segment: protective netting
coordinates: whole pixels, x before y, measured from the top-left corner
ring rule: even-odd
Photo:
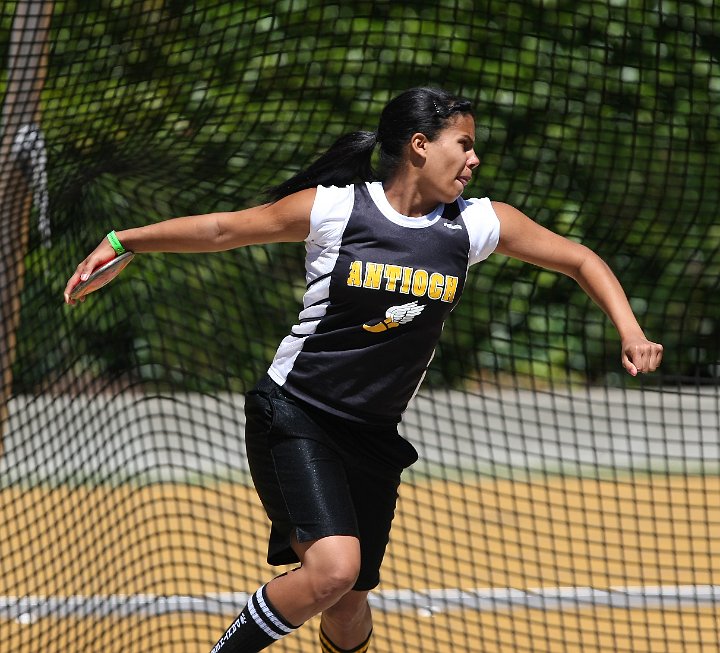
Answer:
[[[386,100],[409,87],[430,84],[467,96],[476,107],[481,168],[465,194],[507,201],[556,231],[586,243],[611,263],[649,337],[667,348],[662,372],[633,380],[620,369],[618,336],[603,315],[569,279],[494,255],[472,272],[461,304],[451,317],[422,390],[404,417],[403,432],[420,450],[421,460],[407,473],[380,587],[372,595],[376,623],[372,651],[715,651],[720,633],[720,396],[718,392],[720,241],[720,13],[712,1],[620,0],[418,0],[414,3],[374,2],[167,0],[25,1],[0,4],[3,128],[0,146],[0,283],[3,449],[0,465],[0,651],[208,651],[255,587],[272,576],[264,561],[268,525],[248,478],[244,455],[242,393],[265,370],[280,339],[295,320],[304,286],[301,245],[255,247],[216,255],[140,255],[119,279],[72,310],[61,303],[68,275],[106,233],[168,217],[247,207],[349,130],[374,128]],[[312,624],[275,650],[318,651]]]

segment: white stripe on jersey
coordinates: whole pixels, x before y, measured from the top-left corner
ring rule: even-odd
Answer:
[[[354,204],[354,186],[345,188],[329,187],[318,187],[316,198],[311,214],[311,228],[306,244],[306,280],[309,286],[303,298],[303,309],[299,315],[300,322],[292,327],[291,334],[282,340],[268,372],[270,377],[280,385],[284,385],[288,375],[293,368],[296,359],[302,350],[306,337],[314,333],[319,322],[326,313],[329,297],[331,279],[330,275],[334,268],[339,254],[343,235]],[[312,321],[304,322],[307,318]]]

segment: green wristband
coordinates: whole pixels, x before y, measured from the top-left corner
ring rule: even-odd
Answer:
[[[109,243],[117,255],[121,255],[126,251],[125,249],[119,240],[114,230],[109,232],[106,237]]]

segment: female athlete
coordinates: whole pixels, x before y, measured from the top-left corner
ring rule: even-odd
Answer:
[[[398,434],[397,426],[430,361],[445,319],[461,297],[469,267],[496,252],[571,276],[613,321],[621,340],[621,364],[632,375],[655,370],[662,359],[662,346],[646,339],[618,281],[607,265],[586,247],[547,230],[507,203],[461,196],[480,162],[475,152],[475,126],[471,103],[438,89],[416,87],[391,100],[383,110],[377,132],[355,132],[340,138],[328,151],[306,169],[270,191],[271,202],[245,210],[176,218],[111,234],[79,265],[64,290],[66,303],[73,287],[124,247],[135,252],[211,252],[260,243],[305,241],[307,289],[298,321],[280,345],[267,373],[246,397],[246,446],[254,483],[272,525],[267,556],[271,564],[300,564],[295,570],[271,580],[255,592],[244,609],[212,649],[212,653],[253,653],[270,645],[320,612],[320,649],[327,653],[368,651],[373,625],[367,595],[379,582],[379,570],[390,533],[401,472],[418,458],[415,449]],[[371,167],[371,157],[378,148],[379,174]]]

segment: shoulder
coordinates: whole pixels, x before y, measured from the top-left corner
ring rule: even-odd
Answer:
[[[494,208],[494,203],[487,197],[467,199],[460,197],[458,201],[462,217],[468,231],[470,242],[470,265],[486,259],[497,247],[500,235],[500,220]]]
[[[314,208],[319,210],[344,204],[353,199],[355,185],[351,184],[346,186],[317,186],[316,189]]]
[[[495,209],[497,202],[491,201],[488,197],[472,198],[467,198],[460,197],[458,199],[461,211],[463,216],[476,222],[485,224],[485,226],[492,226],[499,222],[497,213]]]
[[[335,240],[341,234],[353,208],[354,200],[354,185],[345,186],[317,186],[311,214],[310,232],[308,236],[308,242],[322,244]]]

